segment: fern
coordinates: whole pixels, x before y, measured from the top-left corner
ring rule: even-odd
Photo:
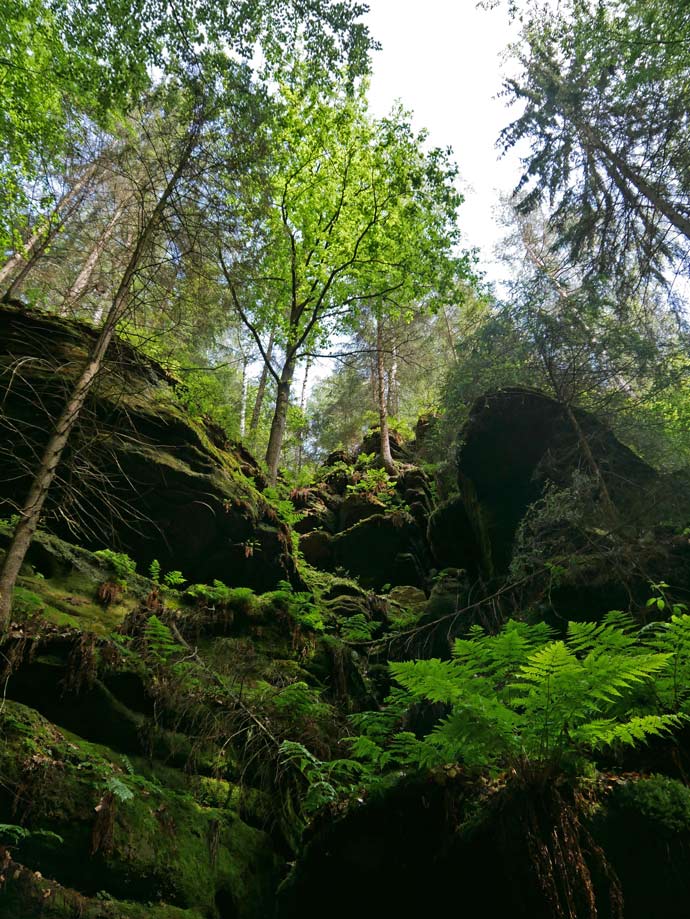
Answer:
[[[144,630],[144,636],[149,654],[156,664],[166,665],[184,650],[174,639],[171,630],[157,616],[153,615],[148,618]]]
[[[56,844],[62,844],[64,841],[63,837],[49,830],[41,829],[31,830],[25,827],[14,824],[0,824],[0,842],[6,845],[15,846],[26,840],[37,839]]]
[[[106,782],[106,789],[113,794],[115,798],[121,802],[125,802],[134,799],[134,794],[131,790],[122,780],[115,776],[110,776]]]
[[[635,624],[631,617],[617,611],[608,614],[605,618],[603,623],[583,622],[569,622],[568,627],[568,642],[570,647],[577,652],[582,652],[591,650],[606,651],[622,650],[633,647],[638,639],[634,633]]]
[[[359,716],[358,726],[365,739],[352,742],[353,753],[380,768],[393,765],[421,767],[460,760],[470,767],[500,769],[517,763],[575,765],[584,757],[609,745],[634,745],[678,728],[683,716],[665,710],[650,710],[649,697],[677,695],[679,684],[686,688],[684,697],[690,706],[690,617],[677,617],[644,639],[634,632],[632,620],[620,613],[612,613],[601,623],[569,623],[566,640],[555,639],[546,626],[509,622],[498,635],[489,635],[475,626],[466,638],[456,641],[452,661],[434,659],[390,664],[390,673],[400,688],[389,700],[390,714]],[[445,708],[431,732],[421,739],[400,728],[403,710],[419,703],[442,704]]]
[[[320,701],[318,691],[311,688],[305,682],[297,681],[281,689],[274,697],[274,702],[279,711],[286,713],[293,717],[302,719],[309,718],[317,718],[326,714],[329,710],[329,706]]]
[[[308,817],[321,808],[343,796],[350,794],[357,788],[356,780],[367,771],[363,763],[349,759],[339,759],[328,761],[321,761],[301,743],[285,740],[280,745],[281,762],[285,765],[295,768],[307,782],[307,791],[301,803],[304,814]]]
[[[430,659],[389,664],[390,675],[410,693],[411,698],[422,699],[432,702],[452,703],[457,700],[462,693],[464,686],[462,678],[465,668],[456,661],[442,661],[438,659]]]
[[[665,711],[690,713],[690,615],[682,612],[677,604],[669,621],[654,623],[642,630],[643,641],[655,652],[671,655],[672,663],[667,669],[655,682],[654,688],[660,704]]]
[[[341,627],[341,635],[347,641],[357,642],[370,640],[376,624],[369,621],[363,613],[357,613],[344,621]]]
[[[94,552],[94,556],[105,562],[114,573],[119,581],[126,582],[127,577],[136,573],[136,564],[132,558],[125,553],[119,553],[109,549],[104,549]]]
[[[598,749],[618,743],[631,746],[644,742],[651,737],[664,735],[681,726],[682,720],[679,716],[670,714],[656,715],[635,716],[624,722],[618,722],[613,719],[601,719],[589,722],[580,726],[573,734],[573,738],[585,744],[592,749]]]
[[[186,581],[180,570],[173,570],[166,573],[163,578],[164,584],[170,588],[180,588]]]

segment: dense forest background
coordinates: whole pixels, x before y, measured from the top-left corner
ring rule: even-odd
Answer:
[[[15,3],[4,16],[2,193],[3,299],[101,325],[120,295],[117,329],[181,379],[191,411],[209,416],[267,461],[272,478],[280,465],[296,481],[336,447],[353,448],[372,423],[389,423],[408,435],[420,414],[433,413],[457,425],[473,398],[487,389],[521,382],[600,413],[647,459],[668,469],[684,464],[688,408],[685,310],[688,208],[684,141],[687,39],[682,11],[661,2],[500,7],[485,16],[520,16],[522,36],[511,52],[520,69],[504,88],[514,116],[498,142],[524,154],[524,175],[505,209],[506,237],[500,252],[510,265],[510,282],[497,288],[477,271],[451,153],[429,147],[400,106],[380,120],[367,113],[367,35],[363,8],[314,4],[270,10],[250,3],[222,14],[201,4],[180,19],[156,4],[129,11],[105,3],[87,17],[72,5]]]
[[[502,278],[484,273],[463,213],[462,164],[417,129],[402,100],[383,117],[372,114],[367,97],[376,38],[367,28],[367,6],[350,0],[194,0],[181,6],[157,0],[3,0],[0,29],[0,916],[102,919],[242,919],[415,915],[461,894],[471,914],[556,919],[688,916],[690,653],[690,326],[690,3],[673,0],[484,0],[483,15],[511,21],[518,38],[507,51],[506,123],[496,145],[521,164],[514,191],[503,203]]]

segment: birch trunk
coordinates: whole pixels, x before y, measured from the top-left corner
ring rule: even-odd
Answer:
[[[391,474],[395,474],[396,470],[391,451],[388,422],[385,376],[383,330],[381,320],[377,318],[376,327],[376,367],[377,401],[379,412],[381,453],[381,460],[386,470]]]
[[[94,271],[108,244],[123,212],[125,205],[121,203],[104,229],[101,235],[94,245],[75,280],[65,295],[61,308],[61,314],[65,314],[69,306],[79,301],[90,281]]]
[[[256,397],[249,428],[250,436],[254,437],[258,429],[261,413],[268,377],[268,361],[271,360],[274,341],[273,333],[271,333],[266,351],[266,359],[263,366],[259,381]]]

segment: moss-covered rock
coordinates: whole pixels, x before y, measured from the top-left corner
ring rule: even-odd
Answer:
[[[324,902],[332,919],[357,915],[367,919],[390,915],[411,919],[423,914],[442,914],[453,903],[459,914],[494,919],[550,919],[569,914],[574,917],[596,915],[605,919],[686,919],[690,889],[690,791],[677,781],[663,777],[609,777],[583,797],[566,780],[516,780],[488,783],[464,774],[458,765],[443,769],[406,777],[363,802],[314,826],[303,853],[281,891],[279,919],[308,919],[322,915]],[[569,888],[560,887],[564,870]]]
[[[73,435],[46,508],[45,527],[68,539],[77,534],[81,543],[92,549],[108,546],[129,552],[145,571],[156,557],[164,570],[181,569],[189,581],[221,580],[267,590],[283,578],[296,579],[290,533],[258,489],[262,477],[246,450],[227,441],[219,429],[189,415],[176,395],[180,385],[158,365],[121,341],[115,342]],[[0,450],[0,517],[8,517],[26,496],[36,453],[40,451],[97,334],[90,326],[34,311],[28,314],[4,305],[0,310],[0,390],[3,406],[0,428],[7,449]]]
[[[29,836],[12,850],[17,860],[91,898],[102,891],[117,899],[168,903],[182,908],[199,910],[204,916],[217,916],[217,899],[232,902],[235,916],[265,916],[281,861],[274,855],[266,834],[246,825],[231,808],[211,807],[196,800],[191,783],[186,791],[165,786],[165,772],[148,778],[137,771],[137,759],[129,759],[56,728],[36,712],[16,703],[6,702],[0,721],[0,766],[5,781],[0,796],[0,814],[4,823],[19,822],[29,830],[48,830],[62,837],[62,844],[41,835]]]
[[[630,449],[620,442],[609,428],[590,413],[578,409],[574,411],[575,424],[562,405],[542,392],[514,387],[486,394],[476,401],[461,435],[458,453],[458,485],[466,500],[465,512],[472,512],[466,501],[476,502],[490,546],[494,571],[505,572],[511,560],[515,534],[529,507],[543,496],[547,486],[561,488],[571,486],[576,471],[589,476],[595,475],[589,457],[593,457],[611,500],[616,505],[623,520],[642,520],[645,525],[667,518],[682,521],[690,506],[690,497],[678,481],[666,481]],[[586,438],[589,455],[583,452],[581,438]],[[600,488],[593,498],[600,501],[604,499]]]

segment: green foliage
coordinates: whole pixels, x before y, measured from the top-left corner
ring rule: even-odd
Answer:
[[[344,640],[354,642],[370,640],[377,624],[372,622],[362,613],[357,613],[343,621],[341,628],[341,635]]]
[[[151,579],[154,583],[159,584],[161,575],[161,567],[160,562],[155,558],[151,563],[149,569],[149,575]]]
[[[302,743],[286,740],[281,743],[280,750],[283,763],[297,769],[307,782],[307,790],[302,803],[302,808],[306,816],[313,815],[317,810],[337,800],[343,793],[352,792],[358,787],[354,780],[365,771],[365,767],[359,762],[349,759],[338,759],[326,762],[319,760]]]
[[[120,779],[116,776],[110,776],[106,782],[106,787],[108,791],[112,793],[117,800],[124,803],[133,799],[134,798],[134,794],[130,788]]]
[[[221,581],[216,579],[212,585],[202,584],[192,585],[185,590],[185,597],[204,601],[207,606],[216,607],[237,608],[243,611],[249,611],[256,599],[254,592],[249,588],[240,587],[234,588],[229,587]]]
[[[391,503],[395,495],[395,480],[384,468],[368,468],[363,472],[354,473],[355,482],[347,486],[347,494],[362,494],[375,497],[384,503]]]
[[[329,706],[321,701],[317,690],[311,688],[304,681],[297,681],[281,689],[273,698],[273,702],[278,710],[283,713],[289,713],[293,719],[318,719],[327,714],[330,710]]]
[[[184,649],[174,638],[169,627],[162,622],[157,616],[153,615],[148,618],[144,630],[144,638],[149,656],[155,664],[164,666],[170,663],[182,653]]]
[[[165,585],[170,588],[177,588],[182,586],[186,581],[182,574],[182,572],[178,570],[173,570],[166,573],[163,578]]]
[[[326,627],[321,612],[314,602],[313,594],[306,592],[294,591],[291,584],[286,581],[279,581],[279,589],[267,595],[275,601],[284,604],[290,617],[299,625],[316,632],[323,632]]]
[[[634,277],[673,277],[675,266],[685,272],[690,229],[687,221],[688,161],[686,124],[680,115],[690,104],[687,55],[688,23],[673,0],[620,0],[597,4],[568,0],[550,7],[536,4],[523,21],[522,40],[514,49],[522,72],[505,83],[507,92],[520,106],[520,115],[501,135],[505,150],[519,144],[526,152],[518,206],[528,212],[546,201],[552,208],[550,225],[567,258],[601,274],[626,276],[634,265]]]
[[[61,845],[64,841],[63,837],[51,831],[42,829],[31,830],[25,827],[13,824],[0,824],[0,843],[12,846],[17,845],[29,839],[45,841]]]
[[[94,555],[108,564],[108,565],[115,574],[117,579],[121,582],[126,583],[127,577],[136,573],[136,563],[125,553],[121,553],[115,552],[109,549],[95,551]]]
[[[291,527],[304,517],[304,513],[296,510],[289,496],[290,491],[289,487],[280,483],[276,485],[267,487],[263,492],[264,497],[275,509],[281,521]]]
[[[676,780],[660,775],[654,775],[617,787],[614,799],[616,805],[630,808],[635,814],[640,814],[657,827],[662,827],[670,834],[688,833],[690,829],[690,789]]]
[[[655,651],[671,656],[671,665],[655,680],[654,691],[659,703],[664,710],[690,714],[690,617],[685,612],[685,606],[681,604],[673,604],[671,618],[666,621],[651,624],[643,630],[643,636],[646,644]],[[659,598],[654,598],[656,607],[665,609],[666,605],[659,607]]]
[[[635,745],[653,736],[665,734],[680,725],[682,716],[639,709],[639,691],[663,685],[672,669],[673,652],[648,648],[632,630],[632,624],[619,613],[613,613],[602,623],[570,623],[566,640],[554,639],[547,626],[510,621],[497,635],[486,635],[480,627],[471,628],[468,638],[455,640],[453,660],[423,660],[390,664],[391,674],[400,687],[390,701],[394,716],[387,721],[389,729],[404,708],[417,704],[443,704],[447,711],[428,736],[421,740],[406,732],[390,734],[386,745],[377,721],[362,724],[366,741],[357,740],[355,750],[380,763],[414,764],[425,767],[459,760],[468,766],[496,770],[525,763],[544,767],[575,768],[598,750],[615,745]]]
[[[8,517],[4,518],[0,518],[0,528],[11,531],[16,527],[20,519],[20,515],[14,514]]]

